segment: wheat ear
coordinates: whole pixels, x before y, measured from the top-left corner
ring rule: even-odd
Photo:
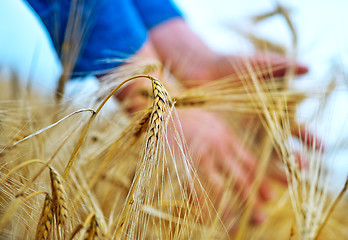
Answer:
[[[149,123],[151,116],[152,110],[150,109],[148,110],[147,110],[143,117],[138,123],[135,129],[134,134],[137,137],[139,137],[146,129]]]
[[[86,137],[91,125],[98,114],[104,106],[109,99],[125,84],[135,79],[144,77],[150,79],[150,80],[154,79],[154,78],[148,75],[138,75],[129,78],[125,80],[121,83],[115,88],[109,94],[102,102],[97,109],[93,113],[86,124],[76,145],[66,166],[63,174],[63,178],[66,179],[71,168],[75,160],[78,153],[83,142]]]
[[[171,105],[171,101],[169,97],[168,93],[160,81],[153,77],[149,76],[147,77],[152,80],[152,85],[154,100],[150,118],[148,124],[148,133],[146,137],[145,154],[141,161],[139,165],[140,167],[135,177],[127,198],[125,207],[124,208],[117,227],[114,238],[119,239],[121,238],[130,217],[139,204],[139,200],[142,201],[144,200],[144,194],[140,194],[141,188],[138,184],[143,183],[144,174],[141,170],[141,166],[147,163],[152,164],[156,160],[157,147],[160,139],[163,133],[163,128],[165,121],[165,117],[168,112],[167,107]],[[144,121],[144,123],[148,120]]]
[[[44,202],[43,208],[38,225],[35,239],[38,240],[44,240],[48,239],[51,231],[53,218],[53,203],[51,198],[48,193],[46,196]]]
[[[104,239],[105,237],[101,229],[96,216],[94,213],[93,213],[89,215],[85,221],[81,230],[83,232],[81,235],[81,236],[80,240],[93,240]]]
[[[52,168],[50,168],[50,173],[52,192],[52,199],[54,210],[54,214],[56,218],[57,223],[58,227],[59,225],[64,229],[67,219],[68,214],[66,200],[67,197],[62,183],[62,179],[58,173]]]

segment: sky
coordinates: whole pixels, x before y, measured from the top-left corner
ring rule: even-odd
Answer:
[[[43,29],[41,24],[38,20],[36,16],[32,14],[27,5],[21,0],[0,0],[0,65],[3,69],[7,67],[16,71],[22,81],[28,81],[32,79],[36,88],[41,91],[51,93],[55,88],[55,83],[61,71],[60,65],[56,55],[53,53],[51,45],[46,33]]]

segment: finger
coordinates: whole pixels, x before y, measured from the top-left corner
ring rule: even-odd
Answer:
[[[312,147],[317,150],[324,151],[324,148],[323,141],[311,131],[306,126],[301,124],[302,125],[298,125],[292,128],[292,134],[294,134],[296,136],[304,143],[309,147]]]
[[[215,166],[213,155],[211,152],[210,154],[206,154],[201,157],[200,163],[198,166],[198,170],[200,174],[203,181],[205,180],[208,186],[208,193],[210,196],[219,198],[223,192],[224,190],[224,180],[223,180]]]
[[[226,149],[226,145],[222,145],[220,153],[222,153],[220,157],[220,167],[224,170],[226,175],[229,176],[234,175],[236,179],[236,184],[235,188],[240,189],[244,189],[250,187],[254,180],[255,174],[257,170],[257,164],[255,158],[237,141],[234,141],[237,143],[231,145],[235,148],[234,151],[238,151],[236,155],[240,158],[239,159],[227,157],[225,156],[232,156],[230,149]],[[264,178],[260,184],[259,193],[264,201],[272,199],[273,195],[273,191],[271,189],[268,179]],[[245,191],[241,193],[243,196],[247,195]]]
[[[298,75],[304,74],[308,72],[308,68],[305,66],[301,64],[296,63],[296,64],[292,63],[289,59],[287,59],[282,56],[273,54],[265,53],[258,53],[253,56],[254,57],[249,58],[251,64],[254,68],[258,69],[263,70],[263,76],[266,77],[281,77],[285,75],[287,70],[291,68],[292,67],[294,67],[294,73]]]
[[[287,177],[285,171],[285,167],[284,169],[283,163],[280,162],[278,158],[277,159],[273,159],[272,168],[271,168],[269,176],[270,176],[278,182],[284,185],[288,184],[287,183]]]
[[[257,201],[254,206],[253,209],[253,211],[251,215],[250,221],[252,224],[256,224],[256,225],[260,224],[264,222],[266,218],[266,214],[261,210],[260,203],[261,202]]]
[[[225,157],[220,157],[217,161],[216,159],[217,168],[225,175],[227,180],[225,184],[230,188],[234,190],[236,195],[237,194],[238,194],[240,199],[243,201],[247,198],[250,188],[250,172],[245,172],[245,171],[238,162],[233,159],[233,158],[229,156]]]
[[[209,173],[209,184],[211,187],[209,191],[209,195],[214,199],[217,206],[219,205],[219,204],[225,188],[224,180],[223,179],[216,169],[211,169],[211,171]]]
[[[273,190],[272,189],[269,179],[266,177],[264,177],[260,185],[259,190],[260,196],[261,196],[263,201],[268,201],[274,198],[275,196],[275,194]]]
[[[224,141],[225,141],[225,145],[227,149],[222,149],[227,153],[231,155],[229,156],[235,156],[236,161],[243,165],[243,167],[244,167],[250,171],[254,172],[257,168],[257,162],[255,157],[248,150],[237,137],[233,132],[229,131],[228,130],[227,136]]]
[[[308,169],[309,165],[309,161],[308,157],[307,157],[302,154],[297,152],[296,154],[295,152],[295,156],[296,162],[297,162],[300,169]]]
[[[223,167],[225,172],[227,171],[227,175],[233,176],[233,180],[231,181],[234,191],[240,194],[240,198],[242,202],[245,202],[250,196],[253,178],[253,170],[246,171],[239,163],[235,161],[231,158],[220,158],[220,161],[217,161],[217,164],[220,164],[219,167]],[[260,210],[260,203],[273,198],[274,194],[272,190],[268,179],[263,179],[258,190],[258,194],[256,194],[256,200],[251,217],[250,221],[254,224],[259,224],[263,222],[266,217],[264,213]],[[235,213],[230,209],[226,207],[222,216],[223,219],[229,219]],[[231,184],[226,183],[227,186]]]
[[[258,166],[256,159],[246,148],[242,146],[238,146],[238,144],[234,144],[232,145],[235,149],[233,150],[236,151],[239,158],[237,161],[240,162],[246,174],[246,177],[248,174],[250,181],[251,185],[257,172]],[[274,196],[274,194],[271,187],[268,179],[264,177],[261,181],[262,181],[259,188],[259,192],[261,196],[264,201],[271,200]]]
[[[236,162],[241,163],[242,168],[244,169],[240,170],[245,172],[245,177],[247,177],[247,175],[250,181],[250,185],[251,185],[253,181],[258,168],[257,169],[257,165],[256,158],[250,154],[250,152],[246,150],[246,148],[238,144],[233,144],[231,145],[235,148],[234,151],[236,151],[239,158]],[[266,178],[265,178],[260,181],[262,181],[260,185],[259,192],[263,200],[267,201],[268,200],[272,199],[274,194],[272,190],[268,179]]]
[[[276,180],[278,182],[285,185],[289,182],[288,181],[286,173],[286,169],[283,164],[278,157],[274,156],[274,157],[272,160],[273,163],[272,163],[269,176],[270,176]],[[295,153],[295,159],[299,169],[307,169],[309,166],[309,159],[301,154],[299,153]]]
[[[201,211],[201,215],[204,216],[203,219],[209,219],[212,213],[212,206],[210,200],[211,199],[214,204],[214,208],[217,208],[217,205],[214,200],[216,199],[220,199],[219,197],[223,192],[223,182],[217,174],[217,172],[213,167],[213,163],[209,157],[209,155],[204,155],[200,160],[197,168],[199,175],[199,179],[195,179],[198,180],[194,182],[193,189],[191,187],[188,189],[188,193],[192,202],[197,203],[199,207],[199,211]],[[202,183],[206,187],[202,188]],[[208,197],[209,195],[209,201],[207,197]]]
[[[251,179],[248,172],[244,172],[243,167],[231,157],[232,155],[228,148],[227,148],[225,144],[221,144],[221,142],[217,141],[216,144],[215,154],[204,155],[202,158],[204,168],[213,188],[212,192],[213,196],[215,196],[221,199],[224,192],[227,188],[233,189],[235,193],[240,195],[240,199],[244,201],[247,197],[249,188],[250,188],[249,179]],[[219,204],[219,201],[215,203]]]

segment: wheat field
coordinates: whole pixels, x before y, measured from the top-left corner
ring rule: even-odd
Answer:
[[[325,154],[325,141],[306,130],[309,123],[299,122],[296,116],[300,104],[308,98],[318,99],[321,104],[313,117],[314,121],[320,114],[329,96],[338,91],[346,91],[345,85],[330,78],[326,86],[317,86],[302,90],[292,89],[291,84],[296,77],[291,68],[283,78],[264,77],[269,69],[260,69],[250,65],[236,74],[190,89],[175,86],[176,80],[161,63],[144,61],[129,63],[104,76],[98,91],[92,95],[80,92],[73,99],[64,97],[64,87],[79,52],[68,50],[64,70],[57,92],[62,95],[51,96],[43,95],[27,86],[20,85],[14,74],[0,85],[0,239],[301,239],[305,240],[324,239],[348,239],[347,196],[348,178],[343,182],[337,182],[334,173],[335,161]],[[244,147],[253,152],[258,161],[254,169],[248,169],[253,176],[251,186],[243,185],[236,176],[224,175],[217,176],[223,180],[223,192],[216,193],[214,184],[208,181],[192,151],[193,146],[187,143],[183,133],[180,116],[184,112],[194,115],[202,110],[213,113],[223,119],[242,141]],[[132,115],[128,114],[124,106],[114,109],[108,109],[107,104],[116,100],[112,97],[122,86],[140,80],[151,82],[151,87],[141,90],[142,96],[148,103],[147,108]],[[265,220],[257,224],[253,223],[253,212],[264,176],[273,176],[272,185],[275,195],[270,201],[260,206],[266,214]],[[293,46],[290,50],[254,36],[244,36],[254,42],[255,48],[263,48],[280,53],[292,51],[296,48],[296,32],[293,32]],[[279,14],[287,19],[287,28],[292,26],[291,18],[278,7],[273,14]],[[199,145],[205,141],[197,133],[195,141]],[[157,79],[151,73],[161,70],[161,78]],[[283,183],[278,182],[276,178],[283,178]],[[213,126],[215,122],[209,122],[207,126]],[[192,116],[192,121],[201,121]]]

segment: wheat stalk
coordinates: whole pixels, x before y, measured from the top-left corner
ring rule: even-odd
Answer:
[[[149,75],[137,75],[127,79],[122,82],[110,92],[108,96],[104,99],[97,109],[93,113],[86,124],[75,147],[68,162],[66,166],[63,174],[63,178],[66,179],[70,170],[73,165],[74,162],[83,142],[84,141],[91,126],[96,117],[105,105],[108,100],[125,84],[135,79],[144,77],[152,80],[154,78]]]
[[[324,227],[330,218],[330,217],[338,203],[342,198],[348,189],[348,177],[347,175],[345,183],[342,189],[339,194],[334,200],[330,207],[328,208],[327,212],[324,217],[321,221],[321,225],[320,225],[315,237],[313,238],[316,240],[317,240],[320,235],[321,232]]]
[[[59,79],[58,84],[56,91],[56,99],[59,104],[64,94],[65,86],[66,82],[70,79],[71,75],[79,56],[83,50],[93,26],[96,14],[96,1],[89,1],[87,2],[79,0],[75,0],[71,2],[71,4],[67,24],[64,36],[64,41],[61,47],[61,51],[60,58],[63,65],[63,73]],[[58,37],[63,37],[61,36],[55,36]]]
[[[150,76],[152,83],[153,94],[154,98],[151,116],[148,123],[148,130],[145,141],[145,153],[139,165],[140,166],[140,170],[138,170],[134,179],[126,201],[126,204],[124,208],[114,235],[114,239],[118,239],[121,238],[132,214],[144,203],[146,192],[146,183],[151,177],[151,168],[149,172],[145,173],[143,168],[141,168],[144,164],[154,165],[157,159],[157,151],[160,140],[164,134],[166,118],[169,113],[170,105],[171,101],[167,92],[163,85],[156,79]],[[130,225],[135,226],[134,221]],[[139,121],[145,123],[147,120],[143,121]],[[141,183],[144,186],[140,186]],[[146,119],[146,117],[142,119]]]

